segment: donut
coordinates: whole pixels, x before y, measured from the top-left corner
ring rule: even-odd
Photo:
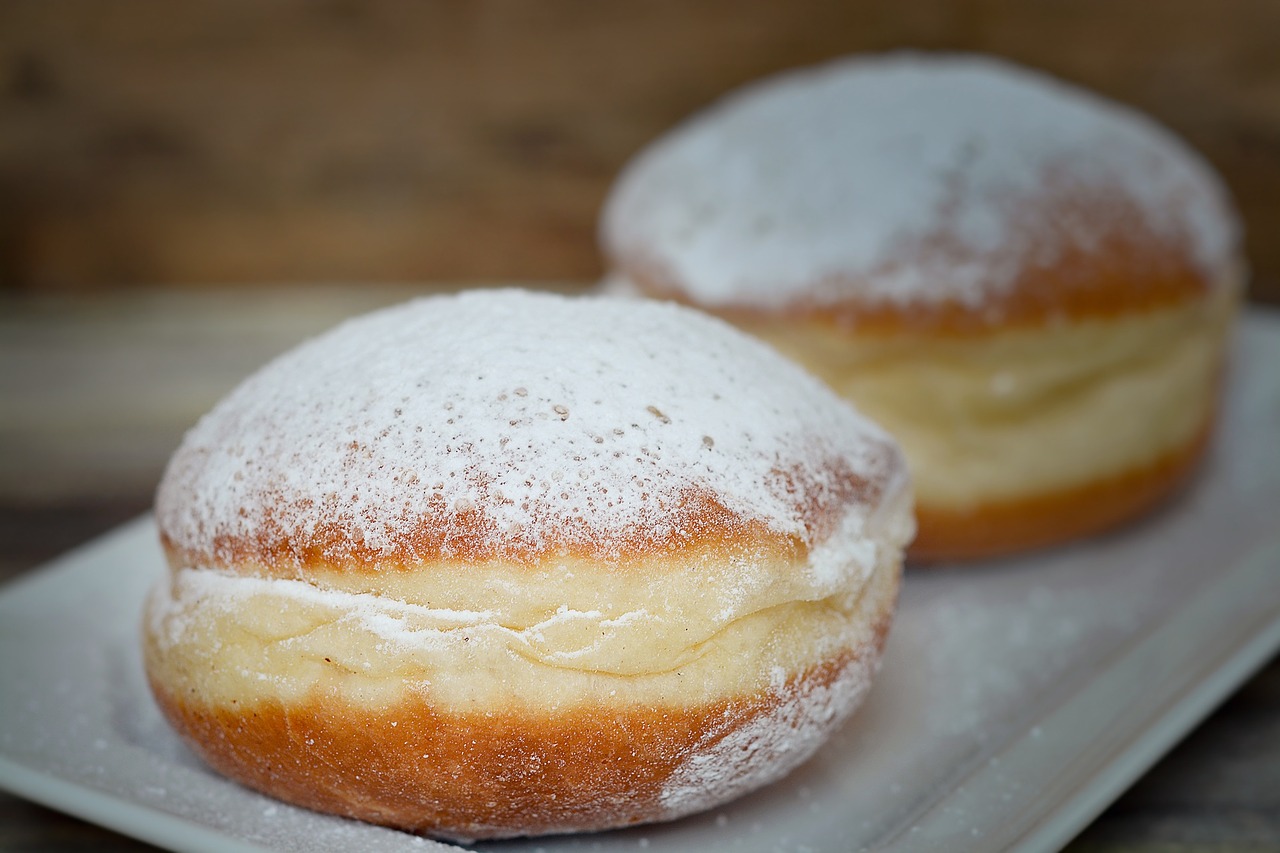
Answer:
[[[142,622],[144,662],[151,689],[167,721],[209,766],[244,785],[300,806],[455,841],[585,831],[672,819],[706,809],[777,779],[805,760],[852,711],[868,690],[893,613],[905,546],[914,531],[909,478],[897,443],[817,380],[724,322],[676,305],[506,290],[424,298],[349,321],[280,357],[240,385],[187,434],[162,476],[154,510],[169,571],[149,594]]]
[[[1245,277],[1237,221],[1224,188],[1206,163],[1168,132],[1130,109],[1003,61],[978,56],[905,54],[847,58],[757,81],[686,121],[636,155],[613,185],[601,217],[600,234],[612,291],[683,302],[729,319],[808,368],[900,440],[913,473],[919,531],[908,557],[922,562],[983,558],[1062,543],[1111,528],[1147,511],[1177,491],[1204,452],[1214,420],[1226,341]]]

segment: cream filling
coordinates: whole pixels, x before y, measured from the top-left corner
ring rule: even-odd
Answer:
[[[902,492],[875,522],[881,537],[860,548],[831,547],[847,554],[837,571],[833,553],[818,549],[800,559],[784,553],[745,564],[708,564],[713,555],[691,552],[650,571],[608,572],[566,560],[540,574],[520,566],[426,567],[414,575],[420,593],[432,578],[442,581],[428,598],[407,600],[369,591],[350,591],[312,582],[240,576],[212,569],[181,568],[151,593],[146,624],[148,671],[173,693],[222,707],[246,707],[266,697],[293,703],[327,695],[368,707],[388,707],[413,692],[441,710],[472,711],[518,706],[553,709],[610,701],[685,706],[767,688],[780,678],[871,641],[878,615],[893,599],[904,545],[911,533],[909,494]],[[469,604],[460,605],[454,583],[470,586]]]
[[[1143,466],[1190,442],[1212,417],[1224,345],[1236,299],[1235,287],[1222,287],[1210,302],[1159,309],[1135,317],[1094,320],[1000,333],[979,339],[934,339],[851,334],[815,324],[805,328],[757,325],[748,328],[815,373],[898,439],[908,459],[920,506],[957,509],[1069,489]]]

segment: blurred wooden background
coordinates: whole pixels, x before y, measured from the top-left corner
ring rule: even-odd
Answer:
[[[1247,218],[1256,297],[1280,298],[1280,117],[1280,2],[1271,0],[948,0],[605,2],[578,0],[491,0],[405,3],[118,0],[5,0],[0,15],[0,281],[8,291],[82,291],[122,285],[185,285],[320,281],[592,280],[601,270],[593,235],[599,205],[617,169],[645,142],[733,86],[777,70],[850,52],[908,47],[989,51],[1046,70],[1146,110],[1184,136],[1223,172]]]
[[[273,0],[3,0],[0,4],[0,583],[146,509],[161,467],[184,429],[238,379],[275,353],[344,316],[423,291],[419,283],[501,281],[591,282],[601,270],[593,233],[599,205],[619,167],[646,142],[729,89],[771,72],[848,53],[909,47],[987,51],[1045,70],[1145,110],[1185,137],[1222,171],[1246,218],[1255,299],[1280,300],[1280,0],[688,0],[502,0],[387,2]],[[1075,841],[1077,851],[1260,850],[1279,845],[1280,660],[1276,661]],[[0,793],[0,850],[143,850],[145,846]],[[362,285],[297,288],[311,282]]]

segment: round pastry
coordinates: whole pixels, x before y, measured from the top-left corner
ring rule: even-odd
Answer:
[[[177,731],[214,768],[246,785],[303,806],[446,838],[471,839],[599,829],[669,819],[707,808],[778,778],[805,759],[861,700],[877,662],[895,603],[903,550],[913,528],[906,465],[894,441],[803,371],[724,323],[679,306],[498,291],[425,299],[353,320],[281,357],[240,386],[189,433],[167,467],[155,506],[170,573],[150,596],[144,623],[145,666],[157,703]]]
[[[1029,71],[984,57],[900,55],[842,61],[769,79],[740,91],[661,138],[629,164],[607,202],[600,231],[615,288],[689,303],[732,320],[806,366],[900,440],[913,473],[919,532],[909,555],[927,560],[987,556],[1055,543],[1102,530],[1140,513],[1174,490],[1200,455],[1213,422],[1224,343],[1243,277],[1236,221],[1221,184],[1202,160],[1163,129],[1133,111]]]

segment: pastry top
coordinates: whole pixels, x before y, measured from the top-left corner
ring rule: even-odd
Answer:
[[[844,313],[854,320],[885,315],[964,325],[1114,310],[1215,287],[1236,262],[1238,228],[1223,187],[1201,158],[1157,124],[1124,107],[1034,72],[981,56],[894,54],[847,59],[766,79],[730,95],[655,142],[627,167],[605,205],[601,238],[614,267],[647,291],[719,309]]]
[[[897,444],[817,382],[764,346],[713,319],[677,306],[606,299],[576,299],[514,291],[486,291],[419,300],[357,318],[285,354],[245,381],[190,431],[168,465],[156,498],[157,520],[171,559],[180,565],[243,569],[270,576],[301,576],[316,563],[350,572],[441,560],[535,563],[549,558],[584,557],[621,567],[630,559],[752,538],[802,554],[841,536],[854,548],[881,503],[900,503],[908,481]]]

